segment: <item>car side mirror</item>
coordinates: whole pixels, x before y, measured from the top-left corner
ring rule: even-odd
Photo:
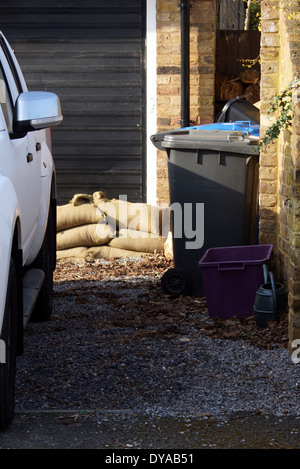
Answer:
[[[45,128],[56,126],[62,122],[63,118],[61,111],[61,107],[59,98],[55,93],[43,91],[28,91],[26,92],[21,92],[17,99],[14,110],[13,125],[13,131],[17,133],[22,133]]]

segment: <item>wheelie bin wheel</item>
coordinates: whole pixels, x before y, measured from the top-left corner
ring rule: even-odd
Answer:
[[[168,294],[179,294],[186,295],[190,293],[191,287],[191,280],[189,276],[184,269],[178,268],[172,268],[164,273],[161,279],[161,285],[164,292]]]

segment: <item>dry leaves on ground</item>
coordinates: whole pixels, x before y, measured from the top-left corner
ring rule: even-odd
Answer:
[[[111,305],[118,306],[120,314],[110,319],[110,327],[134,327],[136,339],[151,335],[157,338],[167,339],[181,334],[182,326],[190,326],[193,330],[217,339],[238,340],[246,341],[259,348],[270,349],[281,347],[286,349],[288,342],[288,326],[286,313],[278,322],[271,323],[266,329],[258,329],[253,316],[246,318],[210,318],[206,304],[205,297],[197,297],[168,295],[163,292],[160,283],[160,279],[163,273],[172,266],[172,261],[167,261],[163,254],[155,254],[136,259],[109,259],[98,261],[88,261],[75,263],[58,263],[54,278],[55,283],[66,284],[66,289],[65,293],[61,291],[57,295],[68,294],[69,282],[76,281],[76,288],[72,291],[76,297],[76,301],[82,304],[95,300],[95,291],[97,287],[93,285],[93,299],[89,297],[90,289],[87,282],[99,282],[105,286],[105,282],[113,279],[116,283],[116,295],[110,291],[105,294],[105,288],[101,288],[101,301]],[[130,280],[137,279],[147,292],[136,301],[122,301],[122,291],[135,286]],[[96,327],[102,327],[100,319]]]

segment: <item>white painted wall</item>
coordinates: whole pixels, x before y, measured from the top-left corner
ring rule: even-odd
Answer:
[[[157,180],[156,159],[156,149],[150,140],[150,136],[156,133],[156,121],[157,117],[156,106],[156,0],[147,0],[146,23],[146,107],[147,111],[146,118],[146,160],[147,182],[147,203],[154,205],[156,205]]]

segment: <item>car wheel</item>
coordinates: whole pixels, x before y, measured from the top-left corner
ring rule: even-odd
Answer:
[[[184,269],[178,268],[171,268],[162,275],[161,281],[161,285],[164,292],[168,294],[177,294],[188,295],[191,290],[191,280],[189,276]]]
[[[17,279],[14,261],[11,258],[7,290],[5,308],[1,334],[0,373],[0,429],[1,431],[6,429],[10,423],[14,415],[15,389],[16,360],[17,352],[17,312],[18,308],[17,299]]]
[[[54,245],[53,238],[54,234],[53,227],[53,208],[50,206],[46,231],[43,244],[36,260],[33,265],[36,268],[38,268],[44,271],[45,275],[42,287],[33,310],[30,320],[38,322],[46,321],[50,319],[52,313],[53,303],[53,257],[55,253],[53,255]]]

